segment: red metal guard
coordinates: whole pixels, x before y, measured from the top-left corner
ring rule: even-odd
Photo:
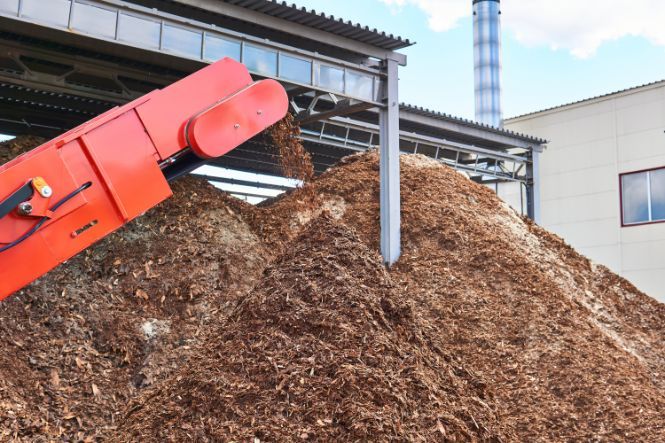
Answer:
[[[39,192],[34,192],[28,204],[0,218],[0,300],[6,297],[172,195],[171,190],[161,168],[162,164],[188,148],[201,158],[220,157],[284,117],[287,111],[288,101],[285,91],[277,82],[270,80],[254,82],[244,66],[230,59],[223,59],[162,90],[155,91],[129,104],[113,109],[46,143],[0,167],[0,202],[37,177],[44,178]],[[36,230],[20,242],[13,245],[32,230]]]

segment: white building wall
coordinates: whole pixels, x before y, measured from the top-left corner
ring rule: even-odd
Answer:
[[[542,225],[559,235],[583,254],[629,279],[640,289],[665,303],[665,223],[626,227],[621,227],[619,180],[619,174],[638,170],[665,167],[665,82],[608,96],[508,120],[505,126],[509,129],[550,140],[541,161],[541,177]],[[499,195],[509,191],[500,190]]]
[[[508,204],[520,214],[523,215],[527,215],[526,198],[526,193],[521,184],[517,182],[506,182],[489,185],[487,186],[496,192],[498,196]]]

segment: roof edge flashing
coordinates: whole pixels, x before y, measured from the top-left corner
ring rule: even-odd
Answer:
[[[293,35],[314,41],[324,41],[329,45],[362,55],[379,59],[395,58],[402,65],[406,65],[406,55],[394,51],[411,46],[415,43],[407,39],[364,26],[340,19],[321,13],[274,0],[170,0],[171,2],[209,12],[244,22],[261,26],[271,30]]]
[[[659,87],[665,87],[665,79],[664,79],[615,91],[562,104],[549,107],[535,111],[516,115],[505,119],[506,123],[514,122],[536,117],[543,114],[551,113],[588,105],[608,100],[610,100],[630,94]]]
[[[407,114],[418,115],[441,121],[464,126],[478,130],[496,134],[507,138],[511,138],[515,140],[519,140],[533,147],[544,145],[549,142],[544,139],[521,133],[505,128],[496,127],[483,123],[468,119],[463,118],[417,106],[401,103],[400,110]]]

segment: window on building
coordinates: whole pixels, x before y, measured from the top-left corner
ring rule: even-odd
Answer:
[[[160,48],[161,23],[150,19],[126,14],[120,14],[118,26],[118,37],[120,40],[135,44],[146,46],[152,48]]]
[[[83,3],[76,3],[72,20],[72,27],[77,30],[110,38],[115,38],[117,13],[113,10]]]
[[[665,221],[665,168],[651,170],[625,174],[621,175],[621,180],[622,225],[630,225]]]
[[[243,55],[243,62],[249,70],[258,74],[269,76],[276,76],[277,72],[277,52],[255,46],[245,45]]]
[[[373,100],[373,78],[370,76],[364,75],[350,71],[348,71],[346,75],[346,94],[351,95],[349,96]]]
[[[241,61],[241,45],[239,41],[232,40],[210,35],[206,35],[205,40],[204,58],[211,61],[216,61],[226,57],[232,58],[237,61]]]
[[[22,15],[28,18],[32,18],[45,21],[53,24],[65,27],[68,25],[71,5],[71,0],[54,0],[46,2],[38,0],[24,0],[22,4]]]
[[[307,60],[302,59],[284,54],[280,54],[279,73],[279,77],[284,79],[311,85],[312,79],[312,62]]]
[[[201,58],[202,40],[202,35],[200,32],[169,25],[164,25],[163,32],[163,49],[195,58]]]
[[[14,14],[18,14],[19,0],[0,0],[0,10],[2,11],[9,12]]]
[[[324,65],[320,65],[319,69],[319,73],[318,84],[323,87],[331,90],[340,92],[344,93],[344,70],[335,67]]]

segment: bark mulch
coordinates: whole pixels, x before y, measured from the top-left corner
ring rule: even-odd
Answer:
[[[388,272],[382,265],[378,250],[378,154],[372,152],[350,157],[302,188],[254,208],[228,197],[204,183],[190,179],[175,184],[174,197],[0,305],[0,440],[43,441],[167,441],[665,441],[665,307],[605,268],[590,262],[555,236],[515,214],[489,190],[446,167],[421,156],[402,156],[402,259]]]
[[[489,388],[460,365],[454,357],[438,346],[438,332],[412,308],[408,295],[393,284],[378,255],[361,242],[351,230],[324,214],[315,220],[293,241],[285,254],[266,270],[260,283],[237,307],[223,327],[213,333],[185,367],[168,382],[148,392],[130,406],[128,414],[121,426],[120,440],[129,441],[294,441],[442,440],[448,438],[460,441],[477,440],[500,441],[508,438],[497,422]]]
[[[225,195],[205,182],[191,178],[173,183],[174,196],[162,204],[14,295],[0,304],[0,441],[93,441],[104,431],[114,428],[129,400],[182,365],[213,322],[222,322],[235,304],[260,276],[271,253],[242,220],[240,213],[254,208]],[[15,155],[41,143],[39,139],[21,137],[0,146],[0,153],[6,152],[7,144]]]

